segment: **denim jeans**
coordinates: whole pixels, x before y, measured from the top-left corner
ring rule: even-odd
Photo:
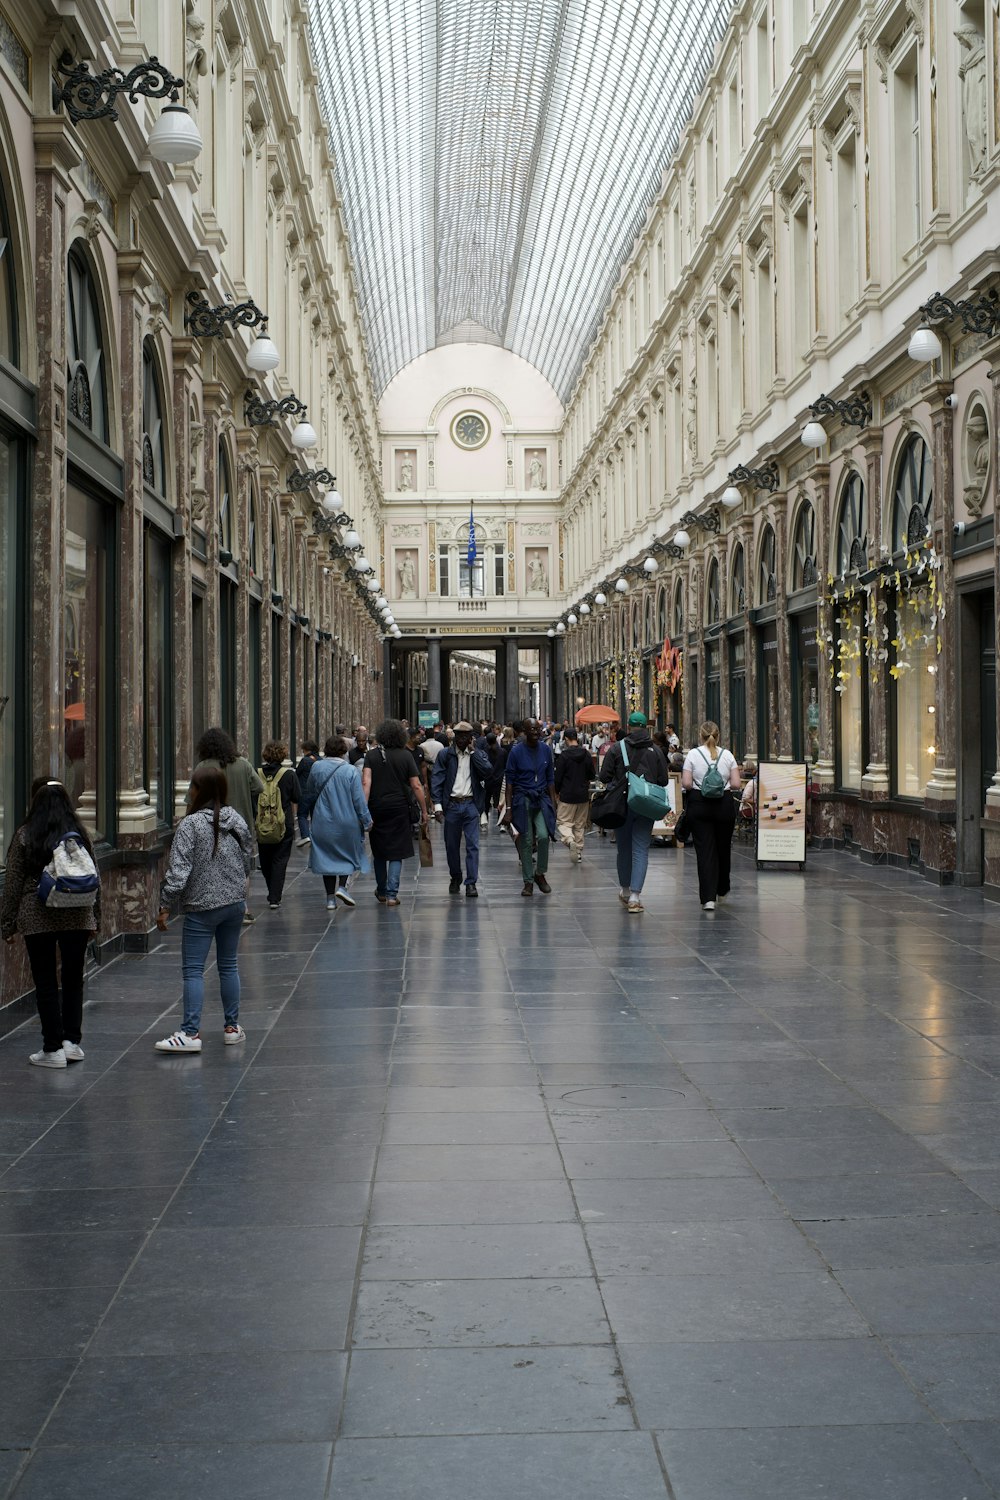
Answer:
[[[181,1028],[189,1035],[196,1035],[200,1029],[204,995],[204,969],[214,938],[216,943],[220,988],[225,1025],[236,1024],[239,1016],[240,984],[237,963],[238,946],[246,907],[242,900],[219,908],[185,913],[184,917],[181,953],[184,1017]]]
[[[389,861],[373,856],[373,863],[376,882],[376,891],[378,895],[391,899],[397,899],[401,877],[402,860],[393,860]]]
[[[642,890],[647,871],[649,850],[653,825],[652,819],[637,816],[629,809],[625,823],[617,832],[617,869],[620,888],[639,894]]]
[[[478,880],[480,843],[480,814],[473,800],[461,802],[451,802],[444,815],[444,839],[450,875],[453,880],[462,880],[461,847],[463,832],[465,837],[466,859],[466,884],[476,884]]]
[[[311,824],[310,815],[299,810],[297,817],[299,837],[304,838],[310,837],[310,830]]]
[[[525,833],[519,840],[519,850],[524,884],[532,884],[535,874],[543,875],[547,872],[549,851],[549,836],[544,814],[541,810],[532,813],[529,807],[527,813],[528,823]],[[534,833],[536,847],[535,852],[536,857],[533,863],[532,837]]]

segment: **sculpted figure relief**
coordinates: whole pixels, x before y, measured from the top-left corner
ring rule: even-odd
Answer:
[[[985,41],[976,28],[971,26],[959,28],[955,33],[965,54],[958,70],[963,86],[963,115],[970,177],[975,178],[985,164],[988,144],[988,129],[987,118],[988,100]]]
[[[548,594],[548,577],[542,552],[533,552],[528,554],[527,563],[528,591],[532,593]]]
[[[409,454],[404,454],[400,467],[399,491],[404,492],[413,489],[414,472],[414,468],[412,460]]]
[[[968,512],[977,518],[981,515],[985,504],[990,455],[989,429],[986,414],[981,406],[974,406],[966,421],[965,440],[966,468],[969,480],[963,495]]]
[[[401,598],[414,598],[416,591],[416,569],[415,556],[412,551],[405,551],[399,554],[400,559],[397,568]]]
[[[541,458],[536,454],[531,458],[528,468],[528,489],[542,491],[546,489],[544,468]]]

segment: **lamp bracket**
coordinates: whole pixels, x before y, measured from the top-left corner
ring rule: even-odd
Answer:
[[[809,409],[812,415],[817,418],[827,415],[839,415],[843,424],[864,428],[871,424],[873,411],[871,396],[866,390],[853,393],[844,400],[835,400],[822,393]]]
[[[961,319],[964,332],[993,336],[1000,331],[1000,292],[993,288],[969,299],[953,300],[937,292],[919,310],[920,320],[925,323],[941,321],[958,315]]]
[[[137,64],[127,74],[117,68],[110,68],[98,74],[92,74],[86,62],[75,62],[69,50],[63,52],[57,65],[58,71],[66,75],[66,81],[61,86],[53,84],[53,110],[63,104],[72,123],[103,118],[118,119],[115,101],[120,94],[125,94],[132,103],[137,103],[140,96],[151,98],[163,98],[169,95],[172,103],[177,103],[183,80],[172,75],[155,56]]]
[[[728,474],[729,481],[736,485],[745,484],[773,493],[777,489],[779,482],[779,473],[777,464],[773,460],[760,468],[751,468],[741,464]]]
[[[260,327],[263,335],[267,333],[268,317],[251,299],[238,303],[226,303],[213,307],[201,292],[190,291],[186,299],[191,311],[185,313],[185,325],[194,336],[201,338],[219,337],[225,335],[231,327]]]
[[[288,489],[293,492],[300,492],[306,490],[312,483],[318,483],[336,487],[336,479],[326,467],[305,472],[295,471],[290,474],[288,480]]]
[[[308,407],[293,395],[277,400],[263,400],[251,390],[246,392],[244,411],[245,421],[248,426],[277,426],[276,415],[305,417]]]

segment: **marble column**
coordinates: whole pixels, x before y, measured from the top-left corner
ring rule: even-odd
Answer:
[[[779,717],[778,760],[791,761],[793,752],[792,667],[789,620],[787,609],[787,578],[790,548],[787,532],[788,509],[786,493],[773,495],[771,503],[771,513],[776,539],[776,622],[779,698]]]
[[[504,642],[505,665],[506,703],[505,721],[509,723],[520,715],[519,650],[517,637],[507,637]]]
[[[565,637],[557,636],[553,643],[553,691],[552,695],[553,717],[556,721],[562,721],[566,716],[565,643]]]
[[[861,795],[869,801],[886,802],[889,796],[888,709],[889,672],[880,672],[877,681],[868,673],[869,715],[869,734],[868,761],[862,781]],[[878,562],[883,531],[882,512],[882,456],[883,434],[881,428],[868,428],[862,439],[866,468],[865,480],[869,522],[870,547],[873,554],[869,559],[870,566]],[[872,606],[876,612],[876,618],[883,618],[879,606],[885,596],[885,588],[879,580],[872,584]],[[884,820],[877,826],[883,830],[872,852],[878,855],[887,847]]]
[[[192,642],[191,619],[192,604],[191,503],[192,476],[190,415],[199,354],[196,340],[174,336],[172,343],[173,367],[173,425],[176,444],[175,495],[182,536],[173,549],[172,645],[174,732],[174,820],[184,815],[187,790],[194,763],[194,746],[192,688]]]
[[[427,645],[427,663],[428,667],[427,684],[427,702],[437,705],[440,714],[442,707],[442,674],[441,643],[438,638],[429,638]]]
[[[506,718],[507,706],[506,652],[502,643],[495,649],[495,699],[494,718],[505,723],[510,721]]]

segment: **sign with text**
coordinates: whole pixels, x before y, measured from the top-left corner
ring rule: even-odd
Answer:
[[[433,729],[440,720],[440,705],[433,703],[418,703],[417,708],[418,728],[423,729]]]
[[[758,864],[771,863],[804,863],[806,856],[806,799],[809,771],[805,764],[761,762],[758,767],[756,794],[757,828],[756,855]]]

